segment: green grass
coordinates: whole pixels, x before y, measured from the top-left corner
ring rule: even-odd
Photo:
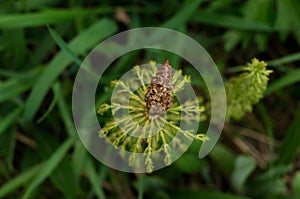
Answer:
[[[126,5],[114,0],[95,1],[71,0],[67,1],[31,0],[2,1],[0,9],[0,198],[139,198],[190,198],[243,199],[258,198],[263,199],[300,198],[300,175],[298,169],[300,142],[300,108],[299,104],[300,94],[300,51],[300,9],[298,0],[249,0],[245,1],[223,0],[208,1],[198,0],[173,1],[169,0],[157,1],[129,1]],[[265,98],[255,105],[252,113],[247,113],[243,119],[226,123],[220,140],[211,153],[203,159],[198,159],[198,152],[202,144],[195,142],[184,155],[171,165],[152,174],[129,174],[111,169],[91,156],[78,138],[72,115],[72,90],[77,71],[88,52],[102,41],[115,34],[128,29],[148,26],[169,28],[183,32],[199,42],[208,52],[221,70],[224,81],[240,72],[243,66],[254,57],[267,62],[269,68],[273,70],[268,87],[264,94]],[[174,54],[151,49],[134,51],[122,56],[111,65],[100,81],[95,100],[96,106],[109,101],[111,93],[110,80],[118,78],[135,65],[153,60],[160,62],[167,56],[176,69],[181,69],[192,77],[192,83],[198,95],[206,96],[205,84],[184,59]],[[185,43],[174,40],[174,47],[179,48]],[[99,120],[103,122],[108,118],[103,118]]]

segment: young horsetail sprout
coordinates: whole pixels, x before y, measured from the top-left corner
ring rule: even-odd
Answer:
[[[227,98],[227,109],[226,120],[229,121],[232,119],[239,120],[244,116],[246,112],[251,112],[254,104],[258,103],[261,98],[263,98],[264,91],[266,90],[269,78],[268,77],[272,70],[267,70],[267,66],[266,62],[253,58],[251,63],[247,63],[247,66],[243,68],[244,72],[239,75],[235,77],[230,78],[230,79],[225,85],[226,92]]]
[[[104,137],[117,148],[132,152],[129,157],[125,157],[121,151],[120,154],[123,158],[127,158],[129,166],[136,167],[144,166],[149,174],[154,170],[155,165],[154,163],[157,157],[154,153],[156,151],[163,153],[163,161],[165,165],[170,165],[174,160],[179,151],[183,153],[188,147],[185,140],[191,141],[195,139],[201,141],[205,141],[209,139],[203,134],[197,134],[197,129],[189,128],[189,123],[196,122],[197,126],[203,115],[199,116],[204,110],[204,106],[198,104],[202,101],[197,98],[190,98],[186,95],[180,99],[179,95],[186,87],[190,82],[190,77],[182,74],[181,70],[177,71],[173,70],[167,59],[164,64],[157,68],[155,62],[150,61],[150,67],[146,68],[135,66],[132,71],[132,76],[126,80],[121,78],[117,81],[113,81],[111,85],[115,87],[114,92],[116,97],[112,96],[111,104],[102,104],[98,110],[98,114],[102,115],[109,110],[111,110],[112,116],[110,121],[106,122],[99,132],[99,137]],[[144,158],[142,163],[136,153],[142,153]]]

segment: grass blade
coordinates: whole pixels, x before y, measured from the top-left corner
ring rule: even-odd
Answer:
[[[83,16],[88,14],[88,10],[76,9],[71,9],[69,10],[47,10],[41,11],[37,13],[19,14],[15,14],[7,15],[0,16],[0,29],[17,28],[35,27],[40,26],[44,26],[48,24],[54,24],[61,23],[68,20],[71,20],[78,17]]]
[[[74,8],[70,9],[46,9],[38,12],[34,12],[22,14],[10,14],[0,15],[0,29],[28,28],[35,27],[44,26],[54,24],[58,24],[76,19],[82,17],[90,17],[92,15],[112,13],[117,9],[114,7],[103,6],[93,9]],[[152,13],[157,9],[153,8],[140,8],[132,6],[127,6],[123,8],[128,11],[142,13]]]
[[[286,133],[286,135],[284,139],[280,149],[279,162],[284,164],[288,164],[294,162],[295,159],[298,153],[298,152],[300,145],[300,141],[299,143],[300,137],[299,131],[300,127],[300,104],[299,102],[298,106],[295,116]]]
[[[261,116],[261,119],[266,131],[268,135],[269,143],[270,156],[270,160],[269,162],[271,167],[273,166],[273,162],[275,158],[274,159],[275,149],[275,143],[274,128],[274,124],[269,112],[263,104],[264,103],[259,103],[258,105],[257,103],[257,108]]]
[[[180,27],[187,22],[188,19],[192,16],[199,6],[203,1],[204,0],[196,0],[192,1],[185,1],[184,5],[182,5],[182,8],[169,20],[165,22],[162,26],[162,27],[169,28],[178,28]]]
[[[292,71],[291,71],[281,78],[270,84],[266,90],[265,95],[268,95],[283,88],[293,84],[299,81],[300,81],[300,69]]]
[[[40,66],[27,72],[21,73],[12,72],[5,70],[0,70],[0,74],[7,77],[14,77],[4,82],[0,82],[0,94],[1,92],[0,99],[0,103],[13,98],[30,89],[34,83],[35,78],[39,73],[41,70]]]
[[[54,95],[53,99],[52,99],[51,103],[48,108],[44,113],[37,121],[37,123],[39,123],[43,121],[43,120],[47,118],[47,117],[51,112],[55,106],[57,101],[57,95]]]
[[[85,147],[79,139],[74,145],[74,151],[72,155],[72,163],[74,170],[74,177],[75,179],[79,179],[81,174],[82,169],[86,164],[86,163],[88,156],[87,151]]]
[[[294,186],[295,198],[300,198],[300,171],[298,171],[295,176],[294,181]]]
[[[64,158],[68,151],[72,146],[74,142],[76,137],[75,136],[67,139],[51,156],[46,162],[44,166],[41,168],[40,168],[38,173],[25,191],[25,192],[22,198],[25,199],[30,198],[31,193],[33,192],[35,188],[41,184],[53,171],[63,158]]]
[[[256,21],[252,21],[248,19],[243,18],[232,15],[219,14],[210,12],[208,11],[201,10],[194,14],[191,19],[192,21],[208,25],[220,27],[230,29],[238,30],[253,31],[270,32],[275,31],[275,29],[266,24]]]
[[[271,60],[267,62],[269,64],[267,65],[274,66],[278,66],[289,63],[294,62],[298,60],[300,60],[300,54],[299,52],[297,53],[291,54],[280,58],[278,59]]]
[[[47,26],[48,30],[50,33],[50,34],[54,40],[59,46],[59,47],[67,53],[78,66],[80,66],[82,62],[69,48],[68,46],[63,40],[55,31],[54,29],[53,29],[49,26]]]
[[[25,171],[5,184],[0,188],[0,198],[4,198],[6,196],[10,193],[17,189],[23,185],[27,184],[38,172],[40,169],[40,168],[44,166],[44,164],[39,164]]]
[[[60,89],[60,85],[57,83],[56,83],[53,88],[55,94],[58,98],[58,106],[60,114],[65,126],[65,130],[66,129],[69,136],[77,135],[76,130],[74,126],[73,119],[72,121],[71,113],[65,100],[63,95],[62,94]]]
[[[42,101],[50,87],[53,82],[60,74],[72,61],[65,51],[61,51],[53,58],[49,64],[45,69],[37,81],[32,90],[28,99],[27,103],[25,104],[25,108],[23,116],[25,120],[31,120],[34,116],[38,109]],[[70,49],[74,49],[74,53],[77,55],[85,53],[89,49],[95,46],[98,42],[102,40],[106,37],[112,34],[116,31],[116,26],[113,21],[107,19],[103,19],[90,27],[90,28],[83,32],[70,42],[68,46]]]
[[[103,199],[105,199],[106,198],[103,191],[101,187],[102,181],[103,181],[107,171],[106,170],[105,166],[102,166],[101,174],[102,178],[100,178],[100,183],[99,181],[97,176],[98,176],[95,170],[91,161],[92,160],[88,160],[86,168],[88,176],[89,179],[93,189],[96,194],[98,198]]]
[[[3,119],[0,122],[0,135],[6,131],[6,129],[14,123],[19,115],[20,115],[21,112],[23,107],[18,107],[14,110],[8,115]]]
[[[1,92],[0,99],[0,103],[13,98],[24,92],[30,88],[34,83],[34,81],[32,80],[24,81],[13,79],[9,80],[8,80],[5,82],[0,84],[0,94]]]

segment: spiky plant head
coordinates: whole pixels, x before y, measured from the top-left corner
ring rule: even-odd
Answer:
[[[190,77],[182,75],[182,71],[174,71],[167,61],[161,66],[157,67],[155,62],[151,61],[150,64],[142,67],[136,66],[117,81],[113,81],[114,91],[111,100],[111,104],[102,104],[97,112],[102,115],[109,110],[111,110],[111,119],[103,127],[99,132],[99,136],[104,137],[117,148],[122,149],[120,154],[124,159],[128,160],[128,164],[134,168],[145,167],[148,173],[153,171],[159,159],[163,158],[163,163],[168,166],[183,153],[194,139],[204,141],[208,139],[204,134],[197,134],[197,129],[200,119],[200,115],[204,110],[203,106],[199,105],[199,101],[190,85]],[[122,151],[131,152],[128,158]]]

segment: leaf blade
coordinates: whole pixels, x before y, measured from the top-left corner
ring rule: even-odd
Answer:
[[[53,58],[49,64],[44,70],[34,86],[25,105],[23,116],[24,120],[32,120],[38,109],[42,101],[50,87],[53,82],[60,74],[72,61],[70,57],[68,56],[66,52],[62,51]],[[91,48],[98,42],[108,36],[112,34],[116,31],[116,27],[114,22],[107,19],[103,19],[90,27],[89,29],[83,32],[69,43],[69,48],[74,49],[74,53],[77,55],[82,54],[90,48]],[[112,28],[107,29],[107,26]]]
[[[22,198],[25,199],[29,198],[31,194],[37,186],[39,186],[53,171],[60,162],[65,156],[67,152],[72,146],[74,142],[76,137],[75,136],[67,139],[51,156],[46,162],[44,166],[40,169],[38,173],[25,191],[24,196],[23,194]]]

